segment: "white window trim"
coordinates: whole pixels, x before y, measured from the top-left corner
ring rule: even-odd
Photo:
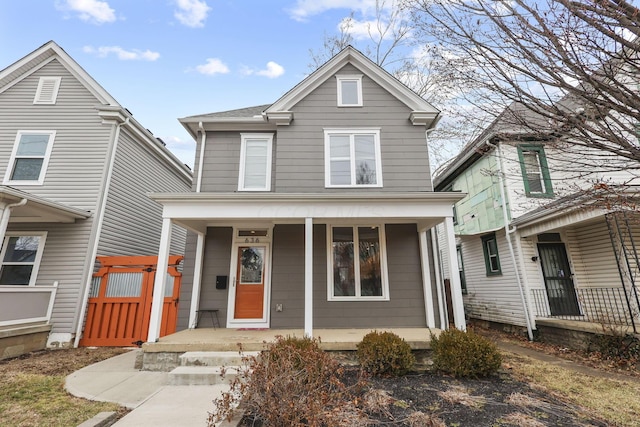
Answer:
[[[44,249],[47,233],[46,231],[24,231],[20,232],[6,232],[0,253],[0,269],[5,265],[25,265],[31,263],[5,263],[4,260],[10,237],[35,236],[41,237],[39,243],[35,259],[32,264],[33,266],[30,279],[28,286],[35,286],[36,281]],[[5,285],[7,286],[24,287],[24,285]]]
[[[324,129],[325,149],[325,188],[372,188],[383,187],[382,178],[381,150],[380,145],[380,128],[329,128]],[[374,134],[376,174],[377,181],[376,184],[356,184],[355,151],[355,147],[353,143],[353,136],[357,134]],[[330,136],[334,134],[350,135],[350,150],[351,172],[351,184],[341,185],[337,185],[331,184],[331,168],[330,145]]]
[[[389,301],[389,287],[387,263],[386,242],[385,228],[384,224],[335,224],[327,226],[327,301]],[[354,249],[359,248],[357,230],[358,227],[378,227],[379,233],[381,257],[381,266],[382,296],[358,296],[361,291],[359,260],[359,255],[354,253],[354,271],[356,279],[355,285],[356,287],[356,296],[333,296],[333,260],[332,245],[333,241],[332,236],[332,231],[334,227],[352,227],[354,231]]]
[[[362,107],[363,105],[362,79],[362,75],[336,75],[337,85],[337,103],[338,107]],[[342,81],[356,81],[357,86],[357,90],[358,102],[355,104],[344,104],[342,101]]]
[[[42,185],[44,182],[56,134],[56,131],[46,130],[19,130],[16,137],[3,182],[3,184],[22,185]],[[17,152],[22,135],[28,135],[30,134],[42,134],[49,135],[49,138],[46,151],[43,159],[43,163],[40,172],[39,178],[36,180],[10,180],[15,167]]]
[[[240,163],[239,172],[238,191],[271,191],[272,154],[273,140],[273,133],[241,133],[241,140]],[[246,146],[247,140],[252,140],[254,139],[267,140],[267,158],[265,188],[245,188],[244,180],[245,176],[246,150]]]
[[[38,85],[34,99],[33,104],[37,104],[50,105],[56,104],[57,97],[62,77],[56,77],[44,76],[40,77]],[[53,81],[54,86],[52,93],[52,99],[45,100],[41,100],[42,91],[45,83]]]

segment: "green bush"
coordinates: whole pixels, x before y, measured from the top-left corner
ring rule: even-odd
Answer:
[[[319,348],[318,341],[307,338],[277,337],[276,342],[268,344],[267,349],[256,357],[246,357],[240,375],[231,382],[230,390],[214,401],[214,409],[208,418],[210,427],[225,419],[230,419],[240,403],[247,417],[252,418],[257,425],[274,426],[301,426],[362,425],[363,412],[356,408],[347,411],[343,407],[353,400],[350,396],[351,390],[340,380],[344,369],[330,355]],[[350,421],[345,424],[345,417],[349,417]]]
[[[357,346],[357,356],[362,369],[371,374],[393,376],[403,375],[413,367],[415,360],[410,347],[404,340],[394,333],[373,331],[367,334]]]
[[[470,331],[465,332],[455,329],[449,329],[441,333],[438,337],[432,336],[431,342],[433,355],[434,368],[457,377],[466,377],[475,378],[488,376],[496,372],[501,366],[502,358],[495,344],[485,338]]]

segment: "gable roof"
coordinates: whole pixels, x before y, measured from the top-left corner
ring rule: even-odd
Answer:
[[[268,125],[272,127],[280,125],[289,125],[294,116],[290,109],[334,75],[347,64],[351,64],[360,70],[368,77],[390,93],[412,110],[408,119],[415,125],[421,125],[431,128],[435,126],[440,118],[440,111],[404,84],[352,46],[348,46],[337,54],[295,86],[272,104],[238,109],[220,112],[183,117],[179,120],[191,135],[196,139],[198,129],[206,123],[214,124],[221,129],[227,129],[229,125],[245,124],[250,125]]]
[[[53,41],[49,41],[32,52],[0,71],[0,94],[42,68],[55,59],[70,73],[90,92],[102,103],[97,107],[99,115],[105,120],[115,120],[125,125],[165,161],[167,165],[171,166],[182,175],[185,179],[192,180],[192,174],[189,168],[171,152],[148,130],[133,118],[132,114],[120,104],[68,54],[57,44]]]
[[[292,107],[349,63],[353,65],[411,109],[412,113],[411,121],[415,124],[423,124],[430,128],[438,122],[440,111],[415,92],[352,46],[347,46],[265,110],[265,115],[268,117],[273,114],[288,112]]]
[[[119,105],[117,101],[101,86],[70,56],[58,45],[53,41],[49,41],[40,47],[0,72],[0,93],[12,86],[43,67],[54,59],[58,59],[66,69],[78,79],[102,103],[108,105]]]

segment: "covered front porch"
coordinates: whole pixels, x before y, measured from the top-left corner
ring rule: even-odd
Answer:
[[[448,254],[445,258],[450,270],[457,270],[452,219],[452,204],[462,196],[457,193],[418,192],[398,194],[373,193],[363,194],[159,194],[150,196],[163,205],[165,217],[159,255],[158,269],[167,257],[171,227],[175,224],[188,228],[196,235],[184,269],[190,277],[188,293],[181,296],[181,303],[188,313],[183,315],[183,328],[197,328],[197,311],[215,309],[220,311],[220,326],[237,331],[261,329],[275,330],[272,336],[281,335],[280,330],[300,330],[302,335],[316,338],[322,329],[339,331],[348,328],[443,328],[450,322],[460,329],[466,328],[459,280],[452,280],[453,319],[445,319],[444,299],[437,258],[441,251]],[[148,343],[161,343],[157,331],[161,314],[155,301],[163,295],[165,278],[158,274],[155,284]],[[238,302],[248,287],[257,292],[255,311],[245,316],[245,306]],[[442,222],[446,226],[446,244],[439,249],[430,230]]]

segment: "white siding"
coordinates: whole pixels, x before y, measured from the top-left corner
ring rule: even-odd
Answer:
[[[516,271],[513,265],[505,235],[503,229],[496,232],[500,262],[502,274],[494,276],[487,276],[481,240],[481,236],[461,236],[460,239],[468,294],[464,297],[465,311],[469,317],[495,322],[522,326],[526,325],[520,293],[515,275]],[[514,243],[514,252],[516,248]]]

